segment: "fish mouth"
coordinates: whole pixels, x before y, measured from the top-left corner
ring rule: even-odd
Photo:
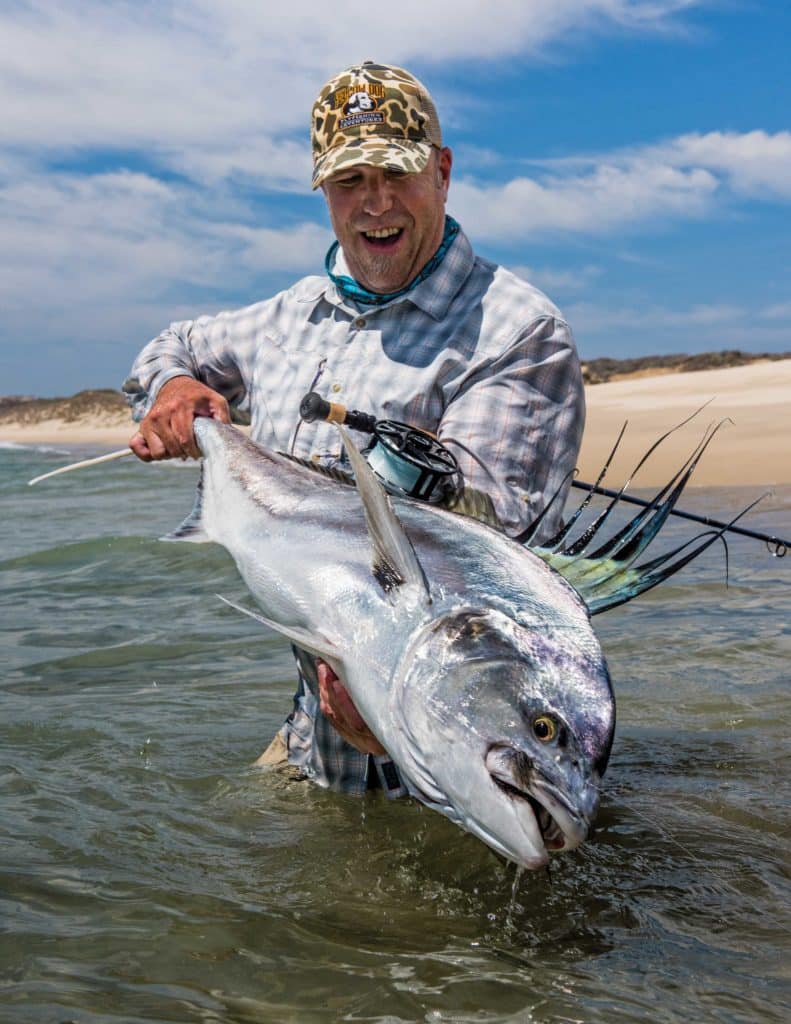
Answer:
[[[546,807],[528,792],[518,789],[508,781],[490,772],[492,779],[499,790],[515,801],[523,801],[529,806],[533,814],[544,845],[547,851],[559,852],[566,847],[565,836],[561,827]]]
[[[524,803],[523,814],[527,809],[532,814],[546,850],[550,852],[568,851],[577,847],[586,839],[589,831],[588,821],[573,808],[563,793],[541,773],[524,753],[507,744],[495,743],[490,747],[485,760],[490,777],[498,790],[515,802]]]

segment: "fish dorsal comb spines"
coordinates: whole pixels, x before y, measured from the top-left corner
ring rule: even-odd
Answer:
[[[661,436],[640,460],[627,481],[618,491],[604,492],[612,499],[603,511],[599,512],[576,540],[568,540],[567,535],[589,503],[605,473],[624,433],[625,424],[595,485],[583,485],[590,493],[557,535],[543,545],[532,545],[529,538],[521,537],[529,550],[544,560],[568,581],[585,603],[591,616],[623,604],[663,582],[718,540],[752,505],[748,506],[728,523],[698,534],[649,561],[636,564],[637,560],[662,529],[706,449],[725,421],[707,429],[687,459],[665,485],[659,489],[651,501],[639,502],[641,510],[590,553],[590,547],[594,539],[602,536],[602,528],[610,519],[619,502],[631,500],[624,495],[632,478],[662,441],[688,422],[691,416]]]
[[[465,487],[456,495],[442,503],[442,507],[452,512],[481,522],[501,532],[505,532],[504,527],[497,513],[491,496],[486,492],[470,487]]]
[[[279,455],[293,463],[316,474],[346,485],[354,486],[354,478],[352,474],[335,466],[328,466],[322,463],[317,463],[299,456],[290,453],[282,452],[278,452]]]

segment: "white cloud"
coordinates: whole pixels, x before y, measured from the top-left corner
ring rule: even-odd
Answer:
[[[532,267],[521,265],[508,266],[516,275],[531,283],[552,295],[562,292],[566,295],[572,295],[589,289],[601,276],[604,268],[594,265],[587,265],[570,269],[561,269],[549,267]]]
[[[152,306],[168,310],[167,317],[173,319],[173,307],[187,289],[197,286],[210,296],[223,287],[249,293],[257,300],[256,282],[266,273],[285,271],[295,276],[320,269],[321,257],[331,239],[330,231],[309,221],[276,228],[256,224],[255,212],[237,202],[208,204],[202,192],[181,184],[165,183],[142,173],[116,172],[81,177],[64,174],[35,178],[0,189],[0,232],[5,242],[0,252],[0,304],[4,310],[4,326],[12,338],[28,324],[40,335],[113,338],[146,317]]]
[[[479,185],[469,179],[454,183],[450,204],[475,239],[504,241],[554,231],[574,233],[609,232],[622,230],[625,226],[661,216],[694,216],[703,213],[718,185],[717,178],[705,168],[682,170],[660,162],[641,161],[621,166],[611,163],[601,163],[586,174],[550,175],[541,180],[524,177],[514,179],[503,185]]]
[[[521,176],[504,183],[482,184],[468,178],[454,183],[451,204],[475,239],[506,241],[557,231],[571,233],[611,233],[658,218],[695,217],[710,211],[715,200],[725,202],[738,198],[779,201],[791,199],[791,132],[754,131],[743,133],[686,134],[662,143],[625,149],[606,154],[575,157],[539,163],[534,177]]]
[[[486,6],[477,0],[406,0],[361,18],[359,2],[298,0],[277,7],[252,0],[129,3],[124,0],[84,0],[79,4],[57,0],[9,4],[0,14],[0,137],[8,146],[40,153],[74,154],[87,149],[135,151],[191,177],[219,178],[238,172],[288,187],[306,182],[308,110],[321,81],[338,68],[367,57],[395,62],[480,60],[553,53],[569,38],[606,30],[661,31],[676,23],[675,15],[698,3],[680,0],[503,0]]]
[[[656,330],[721,329],[723,325],[745,322],[747,315],[744,309],[731,305],[697,305],[684,310],[674,310],[650,304],[638,307],[619,307],[615,305],[603,305],[596,303],[577,303],[569,308],[569,316],[578,329],[593,333],[644,328],[647,322]]]
[[[754,197],[791,198],[791,131],[782,131],[772,134],[757,129],[746,133],[726,132],[714,132],[682,135],[664,147],[657,147],[654,151],[658,159],[666,159],[675,167],[704,167],[723,178],[733,190]]]
[[[774,304],[760,311],[759,315],[763,318],[770,320],[787,320],[791,326],[791,302],[784,302],[782,303]],[[789,337],[789,348],[791,348],[791,334]]]
[[[276,228],[257,222],[256,211],[238,200],[178,182],[165,183],[143,173],[117,172],[91,175],[35,175],[0,188],[0,306],[3,310],[1,392],[67,393],[88,386],[117,386],[126,374],[137,349],[170,322],[254,301],[274,291],[271,282],[318,271],[332,232],[307,220]]]

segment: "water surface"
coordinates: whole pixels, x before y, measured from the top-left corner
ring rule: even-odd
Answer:
[[[196,475],[194,466],[118,463],[27,489],[25,480],[74,457],[47,450],[6,448],[0,452],[0,1017],[2,1022],[524,1022],[788,1021],[789,1017],[788,702],[791,558],[774,559],[755,541],[732,541],[727,589],[722,552],[713,551],[662,588],[594,620],[613,674],[618,704],[617,732],[596,836],[578,852],[552,859],[551,872],[518,875],[479,842],[413,802],[361,801],[271,777],[250,766],[290,708],[294,672],[285,642],[218,602],[216,592],[240,599],[245,591],[228,556],[217,547],[157,542],[189,511]],[[731,515],[755,495],[751,489],[691,490],[686,506],[718,516]],[[782,488],[750,517],[754,527],[791,534],[791,488]]]

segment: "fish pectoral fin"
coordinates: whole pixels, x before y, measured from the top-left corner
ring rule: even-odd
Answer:
[[[204,467],[201,463],[201,469],[192,510],[180,525],[174,530],[160,538],[161,541],[176,542],[209,543],[210,539],[204,530],[203,521]]]
[[[387,494],[345,428],[341,424],[336,424],[354,472],[357,489],[363,504],[367,526],[373,549],[372,572],[386,593],[398,592],[403,587],[410,587],[424,604],[431,603],[430,591],[425,574],[409,539],[391,504]]]
[[[199,523],[192,523],[189,516],[177,529],[159,538],[159,541],[168,542],[211,543],[211,540]]]
[[[319,634],[313,633],[295,626],[285,626],[235,602],[221,595],[215,595],[224,603],[232,608],[265,625],[271,629],[282,634],[296,645],[321,658],[336,665],[340,662],[340,650],[338,646],[327,638]]]

